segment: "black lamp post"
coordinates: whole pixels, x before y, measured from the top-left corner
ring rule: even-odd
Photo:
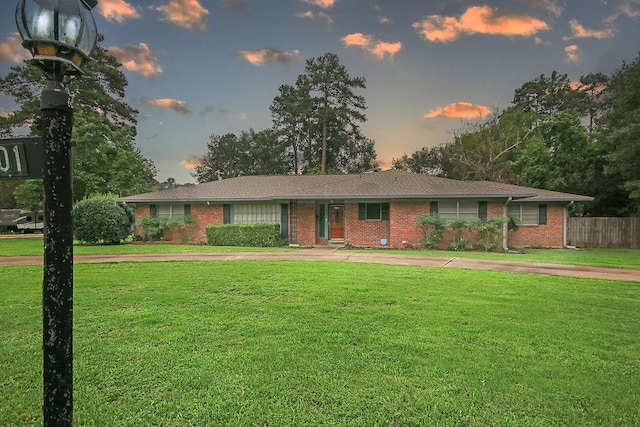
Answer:
[[[41,103],[44,153],[43,177],[45,226],[44,234],[43,322],[43,414],[45,426],[71,426],[73,409],[73,349],[72,342],[73,320],[73,245],[71,140],[73,120],[72,100],[65,86],[65,77],[82,74],[80,67],[88,60],[97,40],[97,28],[90,10],[97,4],[97,0],[19,0],[16,10],[16,23],[24,45],[33,55],[33,63],[41,68],[50,80],[42,95]]]

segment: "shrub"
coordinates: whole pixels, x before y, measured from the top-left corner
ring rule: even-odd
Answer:
[[[420,243],[427,248],[434,248],[438,246],[444,237],[447,229],[446,220],[437,214],[433,213],[434,214],[425,214],[418,216],[417,221],[419,227],[424,236]]]
[[[124,204],[115,200],[115,196],[103,195],[82,200],[76,203],[73,208],[74,224],[74,236],[76,240],[84,243],[121,244],[131,233],[132,225],[134,221],[134,214],[133,210]]]
[[[207,241],[209,245],[218,246],[242,246],[265,247],[273,247],[280,246],[284,243],[280,236],[280,225],[276,223],[260,223],[258,224],[224,224],[210,225],[206,227]]]
[[[503,227],[506,220],[504,217],[494,217],[484,221],[479,221],[474,224],[473,228],[477,233],[477,240],[481,247],[486,251],[492,251],[501,244]]]
[[[473,227],[474,221],[463,218],[457,217],[459,218],[452,219],[449,223],[449,228],[453,231],[454,235],[454,239],[449,245],[449,249],[456,251],[463,251],[473,249],[473,245],[470,240],[468,233]]]
[[[174,217],[170,218],[166,217],[142,217],[138,219],[137,225],[141,228],[142,232],[141,239],[149,241],[156,241],[165,240],[168,238],[167,233],[170,231],[174,231],[194,224],[194,219],[190,214],[183,217]]]

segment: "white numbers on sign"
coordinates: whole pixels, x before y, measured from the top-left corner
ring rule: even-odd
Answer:
[[[8,171],[10,167],[9,162],[9,154],[5,147],[4,146],[0,146],[0,172],[8,172]]]
[[[13,147],[13,151],[15,156],[17,172],[22,172],[22,167],[19,150],[17,145],[16,145],[14,146]]]
[[[10,154],[8,150],[4,146],[0,146],[0,172],[4,172],[4,173],[8,172],[11,168],[10,158]],[[20,152],[18,146],[14,145],[12,149],[15,158],[16,168],[16,172],[22,172],[22,164],[20,156]]]

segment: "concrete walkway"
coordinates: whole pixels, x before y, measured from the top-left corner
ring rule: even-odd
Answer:
[[[249,252],[154,254],[100,255],[75,255],[74,263],[99,263],[161,261],[213,261],[246,260],[274,261],[289,260],[318,261],[331,261],[429,266],[434,267],[476,269],[563,276],[640,282],[640,269],[629,269],[526,262],[506,260],[487,260],[451,257],[434,257],[405,254],[387,254],[383,251],[359,252],[344,250],[330,250],[322,248],[314,248],[288,252]],[[23,256],[19,257],[0,257],[0,265],[35,265],[44,263],[42,256]]]

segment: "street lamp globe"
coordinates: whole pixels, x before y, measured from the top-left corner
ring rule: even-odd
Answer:
[[[59,80],[65,75],[74,75],[81,74],[81,67],[85,64],[96,45],[97,37],[97,26],[90,10],[97,4],[97,0],[19,0],[16,9],[16,24],[23,41],[23,46],[30,51],[36,64],[52,77]]]

